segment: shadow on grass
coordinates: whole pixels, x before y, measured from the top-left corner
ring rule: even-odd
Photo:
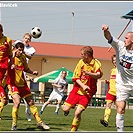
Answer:
[[[32,128],[20,129],[20,128],[16,130],[18,131],[35,131],[36,129],[37,128]]]
[[[33,124],[31,123],[28,125],[32,127],[27,127],[22,129],[21,128],[18,128],[17,131],[54,131],[54,130],[59,130],[59,131],[62,131],[64,127],[65,126],[69,124],[55,124],[55,123],[46,123],[48,126],[50,126],[50,130],[44,130],[43,128],[40,127],[37,127],[37,125],[36,124]],[[27,124],[25,124],[25,127]],[[31,126],[32,125],[32,126]]]
[[[12,116],[2,116],[2,119],[5,120],[12,120]],[[18,117],[18,120],[28,120],[26,118]]]
[[[113,127],[113,125],[109,125],[111,126],[105,127],[106,128],[111,127],[109,128],[115,127],[116,128],[115,124]],[[126,127],[133,127],[133,125],[129,125],[127,126],[123,126]]]
[[[131,126],[123,126],[126,127],[133,127],[133,125]]]
[[[12,116],[2,116],[2,120],[12,120]]]
[[[37,127],[29,127],[24,129],[18,128],[17,131],[48,131],[50,130],[45,130],[45,129]]]
[[[47,130],[39,128],[30,128],[22,129],[20,128],[16,130],[19,131],[26,131],[24,132],[33,131],[37,131],[35,132],[40,131],[50,131],[56,129],[58,129],[60,132],[62,129],[63,128],[58,128],[50,127],[50,130]]]
[[[69,126],[69,124],[63,124],[51,123],[46,123],[49,127],[50,126],[51,131],[52,130],[55,130],[62,131],[65,126]]]
[[[64,124],[58,123],[60,124],[54,123],[48,123],[48,122],[45,124],[49,125],[53,125],[58,126],[56,125],[62,126],[66,126],[70,124],[66,124],[62,123]]]

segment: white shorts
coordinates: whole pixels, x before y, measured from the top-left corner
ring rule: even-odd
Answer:
[[[133,96],[133,86],[130,85],[126,86],[128,85],[124,85],[116,84],[116,89],[117,87],[116,94],[116,101],[125,101],[129,98],[129,94],[131,96]]]
[[[48,101],[52,101],[57,99],[58,100],[62,100],[63,96],[64,96],[63,93],[59,94],[59,93],[53,91],[50,95],[49,99],[48,100]]]

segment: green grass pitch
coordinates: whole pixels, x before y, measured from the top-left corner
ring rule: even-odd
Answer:
[[[91,108],[89,105],[88,107],[82,114],[82,118],[78,131],[82,132],[89,131],[98,131],[103,132],[112,131],[116,131],[115,124],[116,109],[112,109],[112,111],[109,122],[109,126],[107,127],[102,126],[99,121],[102,117],[103,119],[104,109],[106,108],[99,108],[95,107]],[[55,112],[55,106],[51,106],[49,105],[44,111],[42,115],[40,115],[44,123],[48,124],[49,125],[51,129],[49,130],[52,132],[69,132],[71,127],[72,119],[73,121],[74,113],[75,109],[71,109],[69,114],[68,116],[64,116],[62,109],[59,110],[59,115],[55,115],[54,110]],[[37,128],[35,119],[34,119],[32,115],[32,121],[30,122],[27,121],[25,111],[25,107],[22,103],[20,106],[19,113],[18,121],[17,125],[18,129],[17,131],[21,131],[25,132],[26,131],[34,131],[45,132],[38,128]],[[10,131],[12,122],[12,118],[11,114],[12,110],[12,104],[8,104],[8,105],[4,107],[2,115],[2,119],[0,122],[0,132],[6,131]],[[126,109],[125,118],[125,131],[133,131],[133,110],[131,109]],[[40,108],[41,110],[41,105],[36,104],[39,112]]]

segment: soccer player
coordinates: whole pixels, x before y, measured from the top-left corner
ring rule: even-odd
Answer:
[[[102,28],[104,36],[107,40],[110,45],[115,49],[116,53],[116,66],[117,70],[116,77],[116,102],[117,110],[116,119],[116,123],[117,131],[119,132],[123,132],[124,130],[124,117],[126,106],[126,102],[129,97],[129,95],[133,96],[133,32],[127,32],[124,38],[124,41],[120,41],[120,40],[112,36],[109,30],[109,26],[104,24],[103,23]]]
[[[29,33],[25,33],[23,36],[22,41],[18,40],[16,42],[15,41],[13,45],[14,45],[18,42],[23,42],[24,46],[25,46],[24,49],[24,53],[26,57],[27,63],[28,63],[31,58],[32,58],[36,51],[34,48],[34,46],[33,48],[30,44],[32,37]],[[25,108],[26,106],[25,112],[27,116],[27,120],[30,121],[31,121],[31,114],[30,109],[26,101],[25,100],[24,98],[23,100],[25,104]],[[26,74],[24,71],[25,77],[26,79]]]
[[[40,114],[42,114],[47,105],[51,103],[50,102],[57,99],[58,102],[56,106],[55,114],[58,115],[58,112],[60,108],[63,96],[64,96],[64,92],[67,92],[68,82],[67,78],[66,80],[67,72],[68,71],[63,70],[60,75],[56,78],[52,84],[53,88],[53,90],[49,97],[49,98],[42,106],[41,111],[40,109]]]
[[[27,62],[30,60],[35,53],[36,52],[35,48],[30,45],[30,44],[32,37],[29,33],[25,33],[23,37],[22,41],[24,44],[25,45],[24,52],[26,56]]]
[[[115,104],[116,98],[116,80],[115,82],[116,78],[116,55],[112,55],[111,59],[114,66],[111,70],[110,75],[110,79],[111,80],[107,81],[108,85],[108,89],[106,95],[106,106],[104,114],[104,118],[102,119],[100,119],[100,123],[104,126],[107,127],[109,122],[109,120],[111,113],[111,107],[114,102]]]
[[[28,63],[31,58],[32,58],[36,51],[34,48],[34,46],[33,48],[30,44],[32,37],[29,33],[25,33],[23,37],[22,42],[23,42],[25,46],[24,49],[24,53],[26,57],[27,63]],[[26,101],[24,100],[26,99],[23,99],[26,107],[25,111],[27,116],[27,120],[30,121],[31,121],[31,114],[30,109]],[[25,75],[26,78],[26,73],[24,73]]]
[[[86,47],[81,48],[81,55],[82,59],[80,59],[74,71],[73,77],[72,79],[74,83],[73,89],[72,90],[65,101],[62,107],[63,111],[64,111],[64,115],[67,116],[69,112],[69,110],[77,105],[74,118],[72,122],[71,131],[77,131],[78,128],[80,124],[81,119],[81,115],[82,113],[87,107],[93,96],[97,91],[97,80],[102,77],[103,73],[102,72],[101,65],[100,61],[94,58],[93,55],[93,51],[92,47],[88,46],[84,46]]]
[[[18,114],[20,103],[20,97],[25,98],[26,101],[30,107],[30,110],[34,117],[36,121],[38,126],[41,127],[46,130],[50,129],[50,127],[44,124],[41,119],[38,112],[37,108],[34,103],[30,89],[28,86],[24,76],[24,72],[30,73],[31,74],[36,75],[39,73],[36,71],[32,71],[28,66],[25,55],[23,54],[24,48],[24,44],[20,42],[18,42],[15,46],[13,50],[13,64],[10,69],[9,67],[8,69],[8,73],[7,80],[8,88],[10,92],[14,104],[12,110],[12,126],[11,130],[17,130],[17,124]]]
[[[8,104],[8,97],[4,89],[3,82],[5,81],[4,77],[5,78],[6,71],[9,65],[10,66],[12,62],[12,40],[8,37],[3,34],[3,27],[1,23],[0,25],[0,120],[3,118],[1,118],[3,107],[4,109],[4,106]]]

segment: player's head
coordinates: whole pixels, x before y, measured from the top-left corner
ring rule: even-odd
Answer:
[[[67,71],[63,70],[62,69],[61,75],[64,79],[67,75]]]
[[[31,37],[30,33],[25,33],[23,37],[22,42],[23,42],[25,46],[29,45],[29,42],[31,42],[32,36]]]
[[[3,34],[3,27],[1,23],[0,25],[0,38],[2,38]]]
[[[133,50],[133,32],[129,32],[125,35],[124,40],[124,41],[126,49],[131,50]]]
[[[112,62],[115,67],[116,65],[116,55],[114,53],[111,57]]]
[[[15,45],[19,42],[23,43],[22,42],[21,40],[17,40],[13,43],[12,44],[12,49],[14,49]]]
[[[86,47],[81,48],[81,56],[82,58],[85,62],[92,59],[93,57],[93,51],[92,47],[88,46],[84,46]]]
[[[15,51],[16,55],[16,56],[20,56],[24,51],[24,44],[21,42],[19,42],[15,44],[14,49],[16,52]]]

